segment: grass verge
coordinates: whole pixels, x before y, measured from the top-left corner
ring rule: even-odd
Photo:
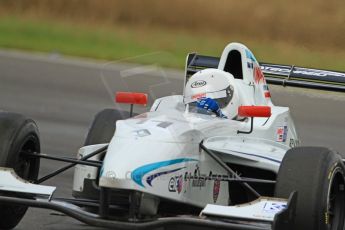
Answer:
[[[318,68],[344,70],[345,52],[325,51],[311,51],[306,48],[287,43],[277,41],[261,40],[239,36],[225,37],[202,33],[195,34],[191,31],[162,29],[141,26],[137,27],[133,26],[129,27],[120,25],[103,27],[95,25],[75,24],[71,22],[48,20],[40,20],[27,18],[11,17],[0,17],[0,47],[5,48],[11,48],[35,51],[52,52],[67,55],[87,57],[109,60],[123,60],[127,62],[131,62],[147,64],[155,64],[168,67],[183,68],[185,60],[186,53],[196,51],[203,54],[219,56],[227,42],[238,41],[244,43],[255,53],[257,58],[261,61],[286,64],[292,64]]]

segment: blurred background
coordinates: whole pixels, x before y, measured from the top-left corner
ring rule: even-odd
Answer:
[[[339,0],[190,0],[0,0],[0,110],[17,112],[33,118],[39,126],[43,153],[73,157],[84,144],[86,134],[95,114],[105,108],[129,110],[127,105],[122,107],[114,103],[114,92],[121,91],[145,92],[149,94],[149,105],[158,97],[182,93],[184,76],[183,70],[187,53],[196,51],[201,54],[219,56],[227,43],[236,41],[243,43],[251,49],[259,61],[345,71],[345,0]],[[303,145],[327,146],[345,154],[344,138],[345,96],[340,94],[277,86],[270,86],[273,102],[277,105],[290,107]],[[95,229],[63,216],[43,210],[31,209],[16,229],[75,229]],[[70,197],[74,170],[70,170],[45,184],[57,186],[56,196]],[[62,166],[63,164],[42,159],[40,172],[42,176]],[[135,113],[143,112],[150,108],[135,106]]]
[[[184,60],[187,52],[197,51],[206,54],[219,56],[223,48],[228,42],[237,41],[245,44],[253,50],[259,60],[270,62],[301,65],[310,67],[327,68],[345,70],[343,63],[345,59],[345,0],[291,0],[287,1],[277,0],[267,0],[263,1],[251,0],[240,1],[236,0],[178,0],[172,1],[160,0],[12,0],[0,0],[0,48],[12,48],[113,60],[154,52],[161,52],[165,54],[160,56],[143,58],[135,61],[150,63],[155,62],[164,66],[182,68],[184,64]]]

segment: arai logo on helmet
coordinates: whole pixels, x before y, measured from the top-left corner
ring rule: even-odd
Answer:
[[[191,85],[192,88],[198,88],[203,86],[207,84],[206,81],[200,80],[193,82]]]

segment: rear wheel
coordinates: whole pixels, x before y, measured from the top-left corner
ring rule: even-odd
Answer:
[[[344,228],[345,212],[345,193],[344,189],[345,185],[345,168],[340,156],[327,148],[317,147],[298,147],[288,151],[285,156],[279,170],[275,192],[275,197],[288,198],[291,192],[297,191],[297,202],[295,222],[293,229],[299,230],[306,229],[333,230],[341,230]]]
[[[13,168],[17,174],[17,175],[26,180],[34,182],[38,176],[40,163],[39,158],[29,158],[24,156],[23,152],[40,152],[40,143],[38,129],[34,121],[19,114],[3,112],[0,115],[0,167],[6,167]],[[17,225],[24,215],[27,209],[26,206],[19,205],[1,204],[0,202],[0,229],[12,229]]]

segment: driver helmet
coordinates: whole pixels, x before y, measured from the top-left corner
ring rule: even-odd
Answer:
[[[185,93],[184,97],[185,103],[193,103],[202,98],[211,98],[216,100],[224,115],[231,119],[236,117],[238,112],[239,104],[240,106],[238,93],[236,89],[235,79],[230,73],[217,69],[206,69],[198,72],[191,76],[187,82],[185,88]]]

